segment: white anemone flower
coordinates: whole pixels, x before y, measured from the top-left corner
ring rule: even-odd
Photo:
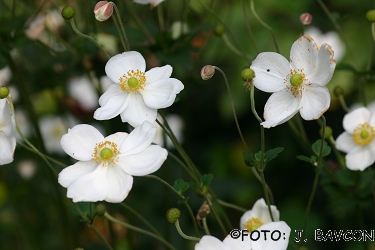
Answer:
[[[0,165],[11,163],[13,161],[13,157],[16,145],[16,125],[14,117],[12,113],[9,105],[7,99],[0,99],[0,149],[1,147],[0,154]]]
[[[238,237],[232,238],[236,234],[228,235],[223,242],[212,236],[207,235],[203,236],[199,242],[195,246],[195,250],[283,250],[287,249],[291,228],[283,221],[278,222],[271,222],[264,225],[260,227],[258,231],[260,233],[255,233],[250,237],[250,232],[242,237],[240,232],[238,230]],[[263,231],[266,231],[266,240],[264,239],[264,235]],[[251,240],[252,237],[255,240]]]
[[[267,128],[273,127],[283,123],[290,119],[299,111],[303,119],[308,120],[318,119],[329,107],[330,103],[330,95],[326,85],[331,80],[336,64],[335,60],[333,60],[333,52],[330,45],[324,44],[318,49],[316,44],[310,36],[304,35],[293,43],[290,54],[290,62],[280,54],[272,52],[264,52],[259,54],[250,67],[255,73],[255,77],[253,81],[255,87],[263,91],[273,93],[268,100],[264,109],[264,121],[262,125]]]
[[[76,126],[71,129],[62,137],[61,142],[64,151],[78,162],[68,167],[61,171],[58,178],[58,182],[63,186],[67,188],[67,197],[73,199],[73,202],[79,202],[84,201],[91,202],[104,201],[115,203],[121,202],[126,198],[132,187],[133,183],[133,176],[143,176],[154,172],[158,170],[166,159],[168,154],[166,150],[157,145],[151,145],[155,135],[156,130],[147,120],[143,125],[136,128],[129,134],[124,132],[119,132],[105,137],[96,129],[90,125],[82,124]]]
[[[151,6],[152,8],[157,6],[159,4],[165,0],[133,0],[133,2],[140,4],[145,4],[143,5],[150,4],[151,4]]]
[[[272,222],[272,220],[269,213],[268,207],[264,199],[262,198],[256,201],[251,210],[249,210],[243,214],[240,220],[240,228],[249,230],[249,232],[256,230],[261,226],[270,222]],[[275,221],[279,221],[279,212],[276,207],[277,206],[271,205],[271,209],[274,220]]]
[[[345,115],[343,121],[343,126],[346,131],[340,134],[336,141],[336,148],[348,154],[345,157],[347,167],[351,170],[358,170],[362,171],[371,165],[375,162],[375,114],[371,114],[371,113],[367,108],[363,107],[355,110]]]
[[[101,107],[96,110],[93,117],[98,120],[108,120],[120,115],[123,122],[127,122],[134,127],[140,126],[144,121],[155,122],[157,115],[157,110],[168,107],[172,105],[177,95],[185,86],[180,81],[170,77],[172,73],[172,68],[169,64],[162,67],[156,67],[145,72],[146,66],[145,60],[140,53],[133,51],[118,54],[108,60],[105,69],[107,76],[116,84],[112,84],[99,99],[99,103]]]

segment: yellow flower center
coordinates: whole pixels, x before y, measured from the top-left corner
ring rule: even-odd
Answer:
[[[122,90],[125,91],[130,92],[137,91],[140,89],[144,89],[144,87],[146,80],[145,73],[139,70],[133,71],[135,70],[130,70],[119,79],[119,83]]]
[[[301,74],[293,74],[290,79],[290,84],[295,87],[296,86],[301,85],[303,82],[303,75]]]
[[[297,70],[290,70],[290,74],[285,78],[284,82],[286,85],[286,86],[292,93],[295,97],[301,96],[302,92],[302,91],[304,88],[304,81],[308,79],[305,78],[305,74],[303,73],[303,69],[299,69]],[[286,83],[289,81],[290,85]]]
[[[371,125],[366,122],[366,123],[361,124],[355,128],[353,135],[353,140],[359,145],[364,146],[370,143],[371,143],[375,136],[375,130]]]
[[[113,163],[116,161],[116,157],[119,153],[119,151],[116,143],[109,141],[103,141],[105,142],[97,143],[92,156],[92,160],[97,164],[101,163],[108,166],[108,164]]]
[[[264,224],[263,223],[263,222],[257,218],[251,218],[251,219],[247,221],[245,225],[245,229],[249,230],[249,232],[251,232],[257,229]]]

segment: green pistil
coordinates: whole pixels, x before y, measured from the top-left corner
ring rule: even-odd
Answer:
[[[128,86],[131,88],[136,88],[139,84],[139,80],[135,77],[131,77],[128,81]]]
[[[109,148],[103,148],[100,153],[100,157],[105,160],[110,159],[114,155],[112,150]]]
[[[303,75],[299,74],[295,74],[291,76],[290,80],[290,84],[293,86],[297,86],[303,83]]]
[[[365,140],[366,139],[370,136],[370,134],[368,130],[362,130],[360,134],[360,137]]]

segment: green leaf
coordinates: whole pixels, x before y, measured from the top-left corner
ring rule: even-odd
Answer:
[[[80,216],[81,216],[81,213],[88,216],[90,218],[91,218],[95,211],[95,206],[93,202],[78,202],[73,205],[72,208],[72,212],[77,215]],[[79,208],[79,212],[78,210]]]
[[[248,152],[243,152],[242,154],[246,165],[251,167],[256,165],[256,161],[252,159],[254,159],[255,158],[253,154],[253,158]]]
[[[182,179],[179,179],[175,181],[173,187],[180,195],[183,195],[184,192],[189,189],[190,186],[188,182],[186,182]]]
[[[298,159],[306,162],[311,163],[311,159],[308,157],[304,155],[300,155],[296,157]]]
[[[182,199],[177,202],[178,204],[187,203],[190,197],[189,196],[185,196],[187,197],[184,197],[184,199]]]
[[[322,140],[320,139],[313,143],[312,148],[313,152],[318,156],[320,152],[320,149],[322,144]],[[323,144],[322,157],[324,157],[330,154],[331,150],[331,148],[326,141],[323,141]]]
[[[202,186],[208,186],[210,185],[213,178],[213,174],[204,174],[206,175],[202,175],[200,182],[201,182]]]
[[[278,148],[271,149],[266,152],[265,155],[266,162],[268,162],[272,160],[273,159],[278,156],[279,152],[280,153],[285,149],[282,147],[276,147]]]

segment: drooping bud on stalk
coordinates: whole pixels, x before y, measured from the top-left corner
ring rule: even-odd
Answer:
[[[99,216],[105,215],[104,214],[106,211],[106,206],[103,204],[98,204],[96,207],[96,214]]]
[[[0,99],[2,99],[6,98],[9,94],[10,92],[8,88],[3,86],[4,87],[0,87]]]
[[[112,15],[113,11],[113,4],[112,2],[104,1],[99,1],[96,5],[94,9],[95,17],[98,21],[106,21]]]
[[[337,97],[344,95],[344,89],[340,86],[336,86],[334,89],[334,95]]]
[[[225,32],[225,28],[222,24],[218,24],[218,26],[217,24],[214,30],[215,35],[220,36],[224,34]]]
[[[367,11],[366,15],[366,19],[370,22],[375,22],[375,10],[373,9],[368,11]]]
[[[300,18],[300,22],[304,25],[310,25],[312,21],[312,15],[309,13],[304,13],[302,14],[301,14]]]
[[[201,76],[203,80],[207,80],[211,78],[214,75],[215,71],[215,67],[211,65],[208,65],[204,66],[201,70]]]
[[[69,20],[75,16],[75,9],[73,7],[69,6],[65,6],[62,10],[61,13],[62,17],[66,20]]]
[[[180,210],[176,208],[171,208],[167,211],[166,215],[168,222],[172,223],[172,224],[176,223],[176,221],[180,218],[181,214]]]

